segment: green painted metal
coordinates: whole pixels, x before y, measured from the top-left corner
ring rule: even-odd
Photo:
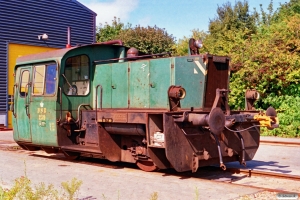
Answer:
[[[169,58],[164,58],[162,59],[150,60],[150,84],[149,82],[150,88],[150,100],[150,108],[168,108],[168,96],[167,91],[171,84],[171,59]],[[163,77],[162,79],[162,75],[164,75]]]
[[[58,71],[56,87],[56,93],[52,96],[35,96],[27,95],[26,99],[19,96],[17,90],[15,93],[15,108],[17,117],[14,121],[14,137],[16,140],[31,141],[35,144],[50,146],[58,146],[59,141],[57,122],[59,119],[64,120],[66,112],[71,112],[74,119],[78,120],[77,112],[78,108],[81,104],[85,104],[92,105],[90,109],[95,108],[95,101],[97,97],[98,108],[100,108],[100,88],[96,98],[96,86],[101,85],[103,90],[102,103],[102,108],[131,109],[162,109],[169,110],[168,88],[172,85],[179,85],[186,89],[187,95],[181,102],[181,107],[186,110],[192,107],[198,109],[203,107],[203,97],[205,85],[205,77],[206,66],[198,56],[188,57],[164,58],[141,60],[136,60],[127,62],[115,60],[109,61],[109,59],[124,58],[124,47],[112,46],[90,45],[66,50],[60,50],[55,53],[49,53],[49,58],[47,61],[47,53],[36,57],[34,56],[24,59],[20,59],[21,67],[18,63],[16,70],[16,76],[19,77],[22,70],[29,70],[32,74],[32,67],[36,65],[35,63],[44,63],[56,61],[58,65]],[[64,79],[61,74],[65,73],[65,64],[67,59],[77,55],[87,55],[89,58],[89,72],[86,71],[84,75],[88,74],[89,92],[85,95],[67,95],[65,90]],[[25,105],[28,104],[28,112],[26,112]],[[62,94],[59,93],[59,86],[62,90]],[[31,94],[31,86],[29,86],[29,94]],[[60,96],[62,101],[60,106]],[[26,115],[30,113],[30,117]]]
[[[206,81],[205,83],[206,74],[205,76],[206,66],[199,57],[178,57],[176,58],[175,59],[175,85],[179,85],[186,89],[186,97],[180,101],[182,110],[183,109],[189,109],[193,106],[196,110],[197,109],[203,108],[203,98]]]
[[[114,63],[116,64],[112,64],[112,83],[111,88],[112,92],[112,107],[115,108],[128,108],[128,63]]]
[[[31,124],[29,112],[30,108],[30,97],[31,90],[29,85],[28,84],[32,79],[32,67],[30,66],[25,66],[23,67],[19,67],[16,71],[16,84],[19,86],[15,88],[15,108],[16,118],[12,119],[14,120],[14,124],[17,124],[18,128],[18,129],[14,130],[15,137],[14,135],[14,137],[21,141],[24,141],[31,142],[32,138],[31,133]],[[20,95],[21,79],[22,74],[29,72],[29,78],[27,82],[27,80],[23,80],[23,86],[25,86],[27,92],[26,97],[25,97],[24,93],[22,96]]]
[[[112,64],[105,64],[101,65],[96,65],[95,75],[93,83],[93,88],[95,89],[99,84],[101,85],[103,89],[102,88],[103,93],[102,98],[102,107],[105,108],[111,108],[112,106],[111,102],[112,102],[111,94],[112,92],[112,87],[111,89],[112,83]],[[97,96],[98,104],[98,108],[100,108],[100,102],[101,104],[100,97],[100,88],[98,88],[98,98]],[[94,91],[94,97],[96,101],[96,94]]]
[[[33,95],[30,110],[30,116],[32,136],[32,143],[41,145],[50,146],[58,146],[56,120],[57,120],[56,113],[56,98],[52,97],[34,97]]]
[[[26,99],[24,94],[20,95],[21,79],[16,78],[16,82],[18,85],[15,90],[15,110],[16,116],[13,120],[14,128],[14,139],[17,141],[22,141],[31,142],[35,144],[49,146],[58,146],[57,139],[57,135],[56,120],[57,122],[56,102],[57,98],[55,93],[51,96],[36,96],[32,94],[32,89],[33,85],[29,83],[26,87],[26,92],[27,90]],[[30,75],[30,77],[27,83],[32,81],[33,73],[32,66],[23,66],[17,68],[16,73],[16,77],[20,77],[23,72],[28,71]],[[23,79],[23,88],[25,83]],[[57,81],[57,74],[55,79]]]
[[[145,61],[138,61],[130,63],[130,77],[129,88],[130,104],[130,108],[149,108],[149,75],[150,77],[149,68],[149,61],[147,60]]]

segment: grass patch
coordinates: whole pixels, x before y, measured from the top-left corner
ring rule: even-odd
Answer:
[[[62,185],[62,190],[60,191],[54,188],[53,184],[47,185],[45,183],[41,183],[37,185],[32,186],[31,180],[26,177],[27,176],[22,176],[22,177],[15,179],[14,184],[11,189],[6,189],[2,187],[0,187],[0,200],[10,200],[14,199],[23,200],[39,200],[43,199],[56,200],[60,200],[64,199],[73,200],[78,193],[79,189],[82,184],[82,181],[75,178],[74,178],[70,181],[64,182],[60,185]]]

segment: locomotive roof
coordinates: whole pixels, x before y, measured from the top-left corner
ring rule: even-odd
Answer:
[[[81,47],[86,47],[91,46],[89,47],[96,46],[111,46],[122,47],[124,46],[118,45],[114,45],[106,44],[94,43],[96,44],[92,44],[77,46],[69,48],[60,49],[48,51],[49,52],[44,52],[40,53],[27,55],[19,57],[18,57],[16,62],[18,66],[19,65],[25,63],[33,62],[38,60],[42,60],[51,59],[62,57],[68,52],[74,49],[83,48]]]
[[[17,64],[30,62],[31,61],[39,60],[48,59],[54,58],[61,57],[66,54],[66,53],[72,49],[76,48],[74,47],[70,48],[67,48],[55,50],[50,50],[52,51],[45,52],[34,54],[32,54],[24,56],[18,57],[16,63],[17,61]]]

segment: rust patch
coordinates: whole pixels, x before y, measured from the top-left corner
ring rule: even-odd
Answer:
[[[127,113],[114,113],[113,116],[113,121],[116,122],[127,122],[128,120],[128,118]]]

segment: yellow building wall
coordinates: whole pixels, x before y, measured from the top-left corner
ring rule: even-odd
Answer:
[[[21,56],[32,54],[36,54],[37,53],[50,51],[56,49],[56,48],[45,47],[28,45],[20,44],[16,44],[10,43],[8,47],[8,95],[13,95],[14,75],[13,77],[14,72],[14,68],[16,64],[16,59]],[[7,128],[13,128],[12,125],[12,112],[10,111],[8,111],[8,116],[7,114],[8,120]]]

